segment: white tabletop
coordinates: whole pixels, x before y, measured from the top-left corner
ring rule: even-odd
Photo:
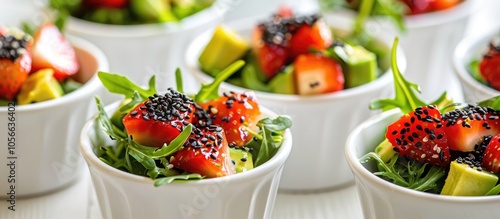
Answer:
[[[87,169],[82,175],[80,180],[71,186],[58,192],[36,198],[16,200],[16,211],[12,212],[7,209],[8,203],[4,201],[0,202],[0,218],[25,219],[37,218],[46,219],[72,218],[75,219],[102,219]],[[354,184],[334,191],[321,193],[296,195],[279,193],[277,198],[273,215],[274,219],[310,218],[319,219],[357,219],[363,218],[356,190]],[[466,35],[479,34],[486,32],[492,28],[499,28],[500,23],[492,22],[500,20],[500,15],[496,9],[500,9],[500,1],[488,0],[475,0],[480,7],[479,12],[472,17]]]

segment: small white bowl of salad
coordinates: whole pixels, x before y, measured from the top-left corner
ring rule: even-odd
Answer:
[[[377,36],[369,49],[354,43],[347,43],[344,39],[352,23],[338,23],[330,29],[325,23],[324,18],[316,14],[294,15],[290,8],[282,8],[273,16],[246,19],[227,23],[204,33],[191,42],[187,50],[186,61],[190,71],[197,79],[204,83],[211,82],[218,69],[238,59],[244,59],[247,63],[239,72],[220,86],[224,90],[239,90],[250,89],[254,90],[262,104],[276,111],[290,115],[296,124],[293,128],[295,146],[285,167],[280,187],[280,191],[297,192],[323,191],[340,187],[353,182],[353,177],[347,166],[345,158],[341,153],[345,139],[354,126],[370,116],[370,110],[366,107],[359,107],[360,102],[367,102],[383,94],[392,92],[389,86],[391,79],[388,69],[388,52],[390,47],[391,37]],[[400,64],[404,67],[404,57],[401,51]],[[307,170],[297,174],[298,169]]]
[[[500,95],[500,87],[498,81],[500,77],[500,72],[497,68],[499,62],[497,61],[500,54],[498,49],[500,36],[496,30],[487,34],[479,36],[472,36],[462,39],[455,49],[453,60],[454,71],[460,80],[463,88],[465,100],[468,102],[475,102],[494,97],[495,96]]]
[[[194,95],[187,95],[183,93],[181,73],[177,73],[177,87],[161,92],[157,91],[154,77],[150,79],[149,88],[142,88],[121,75],[99,72],[99,77],[109,91],[125,95],[123,101],[104,107],[98,98],[96,99],[99,110],[98,115],[87,122],[82,131],[80,148],[89,168],[99,204],[104,218],[160,218],[166,215],[173,218],[271,218],[273,208],[283,167],[292,147],[292,136],[289,128],[292,122],[289,117],[276,114],[262,106],[253,92],[226,92],[220,95],[218,88],[222,78],[211,84],[205,85]],[[240,61],[222,72],[222,77],[227,77],[244,64]]]
[[[496,218],[500,213],[498,206],[500,202],[500,185],[498,180],[500,168],[499,158],[500,120],[500,107],[494,98],[476,103],[464,104],[454,103],[443,95],[432,103],[419,99],[412,83],[408,81],[397,71],[393,69],[396,89],[396,98],[375,100],[370,104],[389,110],[371,118],[355,128],[346,141],[345,154],[350,167],[354,174],[364,218],[379,218],[390,219],[411,217],[420,218],[468,218],[473,217]]]
[[[454,75],[452,66],[448,64],[452,58],[453,51],[457,44],[464,36],[469,19],[479,6],[472,0],[427,0],[409,1],[405,0],[383,1],[374,0],[362,1],[351,1],[321,0],[324,12],[333,14],[342,12],[338,19],[355,16],[357,12],[366,14],[366,23],[371,34],[375,35],[389,32],[400,37],[400,46],[405,51],[412,51],[407,53],[408,66],[405,74],[408,78],[421,86],[422,98],[429,100],[434,99],[439,94],[445,91],[449,92],[456,100],[464,98],[458,80]],[[334,2],[341,3],[342,7],[327,7]],[[366,10],[362,11],[364,3]],[[443,80],[449,83],[442,84]]]
[[[100,84],[96,76],[97,70],[107,70],[108,64],[105,55],[94,45],[80,38],[65,35],[52,21],[46,21],[33,29],[20,28],[23,21],[28,21],[31,15],[36,14],[31,9],[7,6],[5,9],[16,14],[9,17],[9,26],[0,25],[0,120],[2,124],[0,136],[2,149],[0,155],[7,165],[1,168],[0,173],[7,178],[0,191],[1,196],[15,202],[16,198],[30,197],[46,194],[65,188],[82,176],[84,168],[83,160],[78,150],[78,134],[91,113],[92,97],[99,92]]]
[[[91,0],[50,0],[48,6],[57,10],[69,13],[67,29],[68,33],[84,38],[95,44],[104,51],[109,60],[111,71],[123,74],[140,84],[145,85],[150,76],[156,75],[159,84],[166,87],[174,86],[175,79],[173,73],[182,60],[184,44],[192,37],[213,26],[221,20],[226,9],[214,0],[194,0],[190,1],[178,0],[173,1],[155,0],[105,0],[101,1]],[[186,87],[195,81],[194,79],[184,76]],[[117,96],[112,100],[118,100]]]

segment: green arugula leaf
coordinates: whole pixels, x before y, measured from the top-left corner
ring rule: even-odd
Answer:
[[[495,110],[500,110],[500,95],[478,102],[479,107],[480,106],[486,107],[490,107],[494,109]]]
[[[184,174],[182,175],[178,175],[166,177],[159,178],[154,180],[154,186],[156,187],[171,183],[172,182],[176,180],[197,180],[204,179],[202,178],[204,177],[199,174]]]
[[[259,121],[257,125],[260,129],[259,133],[251,133],[257,138],[247,144],[246,147],[252,148],[252,155],[254,162],[254,166],[256,167],[266,162],[274,156],[277,152],[283,142],[282,132],[287,129],[291,127],[292,123],[291,119],[286,116],[279,116],[273,119],[266,118]],[[247,131],[252,132],[251,129]]]
[[[190,135],[192,130],[192,126],[191,124],[187,126],[186,126],[184,130],[168,145],[165,144],[159,149],[155,147],[144,146],[137,143],[133,141],[130,142],[129,146],[132,151],[135,151],[153,159],[158,159],[162,157],[166,157],[171,155],[181,149],[183,145],[186,141]]]
[[[413,110],[418,107],[431,104],[442,105],[448,102],[446,91],[437,99],[431,103],[427,103],[422,100],[418,97],[416,93],[420,93],[420,89],[418,85],[410,82],[405,79],[399,70],[396,59],[397,55],[397,48],[399,39],[396,37],[394,41],[391,53],[391,67],[394,79],[395,99],[380,99],[372,101],[368,107],[372,110],[376,110],[381,109],[385,111],[395,108],[399,108],[403,113],[407,113]]]
[[[219,73],[217,75],[212,82],[213,83],[207,84],[202,84],[200,91],[196,94],[194,98],[195,102],[200,103],[206,102],[211,100],[216,99],[219,97],[219,87],[222,82],[223,82],[243,66],[246,64],[243,60],[238,60],[227,67]]]
[[[271,92],[271,88],[259,79],[256,72],[256,67],[258,66],[252,65],[246,65],[243,69],[241,75],[243,86],[249,89],[254,90],[265,92]]]
[[[442,186],[438,183],[446,178],[446,172],[444,167],[434,166],[429,166],[425,163],[421,163],[414,161],[408,161],[400,159],[398,154],[395,154],[387,164],[374,152],[370,152],[359,159],[361,163],[365,163],[371,160],[375,160],[379,169],[378,171],[374,172],[374,175],[380,176],[385,179],[397,185],[420,191],[427,191],[437,193],[440,191]]]
[[[283,131],[291,127],[292,125],[292,120],[289,116],[283,115],[281,115],[273,119],[269,118],[265,118],[259,121],[257,125],[261,125],[265,127],[269,130],[273,132],[276,132]]]
[[[95,99],[98,110],[97,122],[102,126],[104,132],[109,135],[112,139],[119,141],[125,141],[128,139],[125,139],[126,137],[116,132],[114,127],[111,122],[106,112],[101,100],[97,97],[95,97]]]
[[[136,91],[145,99],[157,93],[155,76],[151,77],[148,84],[150,88],[145,89],[137,85],[124,76],[100,71],[98,72],[98,76],[102,83],[108,90],[109,92],[117,94],[122,94],[127,98],[131,98]]]
[[[156,179],[158,176],[160,171],[158,169],[154,160],[154,159],[151,158],[142,153],[135,150],[129,150],[128,153],[131,156],[137,161],[145,167],[148,171],[147,170],[147,175],[153,179]]]
[[[386,16],[392,20],[396,25],[400,31],[405,32],[406,30],[404,19],[407,12],[407,7],[402,1],[396,0],[375,0],[375,4],[373,8],[372,15],[379,16]]]
[[[176,84],[176,88],[178,92],[183,93],[184,93],[183,87],[183,83],[182,74],[180,68],[177,68],[175,72]]]
[[[485,196],[495,195],[499,195],[500,193],[500,184],[498,184],[485,194]]]

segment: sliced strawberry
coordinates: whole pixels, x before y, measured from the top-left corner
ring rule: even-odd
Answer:
[[[403,115],[400,119],[388,126],[386,136],[390,143],[394,146],[394,150],[400,154],[400,156],[406,156],[416,161],[428,163],[432,165],[443,166],[449,165],[450,161],[450,151],[447,143],[449,139],[445,134],[441,120],[441,115],[438,109],[434,106],[422,106],[424,107],[419,107],[413,111]]]
[[[399,0],[404,3],[408,6],[409,12],[408,10],[407,14],[412,15],[427,13],[431,11],[431,1],[434,1],[432,0]]]
[[[483,168],[494,173],[496,173],[500,172],[500,135],[495,135],[491,140],[485,150],[482,162]]]
[[[129,0],[84,0],[84,2],[83,3],[88,6],[98,8],[98,7],[115,8],[122,8],[126,7],[129,3]]]
[[[431,0],[430,3],[430,7],[432,11],[435,11],[448,9],[453,7],[461,3],[463,1],[461,0]]]
[[[201,129],[195,128],[191,135],[185,143],[183,148],[176,153],[173,160],[171,162],[175,167],[192,173],[197,173],[208,178],[224,176],[234,174],[235,170],[230,157],[228,144],[223,130],[221,127],[212,125]]]
[[[500,46],[496,46],[493,42],[490,42],[489,49],[480,62],[479,66],[479,70],[482,77],[495,89],[500,90]]]
[[[332,44],[333,41],[331,31],[323,20],[316,20],[312,25],[305,23],[299,27],[293,34],[289,42],[290,46],[289,46],[291,58],[293,59],[299,55],[304,54],[310,53],[311,50],[322,51]]]
[[[32,72],[34,72],[44,68],[50,68],[54,69],[54,77],[60,81],[71,75],[77,73],[79,69],[79,65],[73,48],[56,26],[50,23],[46,23],[38,29],[34,37],[34,43],[32,51]]]
[[[450,150],[462,151],[463,152],[470,152],[475,150],[475,146],[484,136],[491,135],[493,136],[500,133],[500,114],[499,112],[487,107],[482,107],[475,105],[469,105],[469,106],[451,111],[446,113],[442,116],[442,124],[444,125],[445,132],[448,137],[448,143]]]
[[[27,78],[28,75],[31,70],[31,64],[32,60],[30,54],[28,52],[31,46],[31,42],[24,36],[18,36],[10,35],[7,29],[1,29],[3,30],[0,36],[0,99],[10,100],[14,100],[20,90],[22,85]]]
[[[254,93],[250,91],[239,93],[230,92],[232,93],[224,93],[224,95],[218,99],[199,104],[206,110],[206,116],[201,116],[198,113],[199,123],[209,123],[221,126],[224,130],[227,137],[228,143],[232,146],[244,146],[253,136],[246,130],[249,129],[255,130],[256,125],[259,120],[261,115],[258,103]]]
[[[174,138],[178,136],[185,126],[189,125],[193,119],[194,109],[193,100],[185,95],[171,89],[170,89],[163,95],[155,95],[145,102],[138,105],[123,118],[123,124],[127,132],[132,138],[133,140],[142,145],[154,147],[160,147],[164,144],[169,144]]]
[[[297,92],[302,95],[327,93],[342,90],[344,86],[344,77],[342,71],[341,65],[334,60],[323,56],[312,54],[305,54],[297,57],[294,62],[294,73],[297,84]]]
[[[252,42],[253,50],[256,54],[257,60],[262,70],[266,75],[268,79],[274,77],[287,62],[288,58],[288,54],[287,49],[284,45],[280,44],[265,43],[262,39],[263,32],[262,27],[256,27],[253,32],[253,38]]]

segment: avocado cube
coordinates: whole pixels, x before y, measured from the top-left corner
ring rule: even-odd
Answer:
[[[371,52],[360,46],[346,47],[346,53],[348,56],[346,60],[344,60],[346,65],[344,70],[345,84],[345,88],[350,88],[362,85],[371,82],[377,78],[377,59],[375,54]]]
[[[456,162],[458,161],[452,161],[450,165],[450,169],[443,188],[441,192],[442,195],[463,196],[482,196],[484,195],[495,186],[498,180],[498,176],[494,174],[487,171],[479,171],[476,167],[472,168],[467,164],[461,163]]]
[[[198,60],[200,64],[202,70],[210,74],[221,71],[234,62],[242,58],[246,54],[250,47],[248,42],[234,31],[224,26],[220,25],[216,27],[212,37],[200,55]]]

